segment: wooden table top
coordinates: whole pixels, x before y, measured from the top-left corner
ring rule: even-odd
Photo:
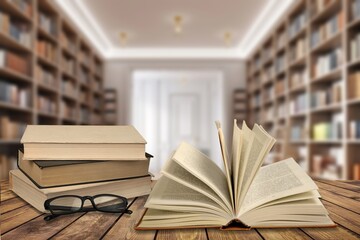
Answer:
[[[144,210],[143,206],[147,197],[140,197],[129,201],[130,205],[129,209],[133,211],[133,215],[126,215],[102,213],[97,212],[81,213],[59,217],[47,222],[43,220],[44,214],[36,210],[9,190],[9,186],[8,182],[1,182],[1,203],[0,207],[1,215],[1,239],[34,239],[38,240],[43,239],[139,239],[143,240],[152,239],[160,240],[163,239],[199,239],[203,240],[210,239],[277,239],[330,239],[343,240],[360,239],[360,181],[332,181],[318,180],[316,182],[320,189],[319,191],[322,196],[322,202],[330,213],[330,217],[339,225],[335,228],[305,228],[283,229],[253,229],[249,231],[222,231],[214,229],[172,230],[150,231],[137,231],[133,228],[141,216]]]

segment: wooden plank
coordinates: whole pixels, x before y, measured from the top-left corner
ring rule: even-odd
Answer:
[[[132,215],[125,214],[117,221],[105,235],[103,239],[107,240],[118,239],[136,239],[147,240],[154,239],[155,235],[156,235],[156,231],[138,231],[134,230],[135,224],[139,221],[143,214],[145,210],[144,205],[146,201],[147,197],[138,197],[132,204],[129,209],[133,211]]]
[[[75,238],[80,239],[100,239],[114,224],[119,218],[121,214],[119,213],[111,213],[93,212],[89,212],[84,215],[78,219],[72,224],[68,227],[64,229],[53,237],[52,239],[71,239]]]
[[[325,183],[331,185],[332,185],[349,190],[357,192],[360,192],[360,186],[354,185],[356,184],[351,184],[347,182],[338,181],[326,180],[321,179],[317,179],[316,181]]]
[[[255,229],[254,229],[247,231],[222,231],[218,229],[210,228],[212,229],[207,229],[208,237],[209,240],[221,239],[228,240],[246,239],[249,240],[261,240],[262,238]]]
[[[352,240],[359,240],[360,236],[340,226],[333,228],[303,228],[302,230],[307,234],[313,238],[317,240],[341,239]]]
[[[350,230],[355,232],[360,235],[360,214],[355,213],[344,208],[331,203],[326,201],[322,201],[324,205],[329,212],[329,215],[332,220],[338,224],[339,224]]]
[[[312,239],[304,233],[304,232],[297,228],[293,228],[283,229],[279,228],[281,229],[257,229],[258,231],[265,240],[267,239],[271,240],[272,239],[280,240],[285,239],[289,240],[296,239],[302,240],[302,239],[306,240],[307,239]]]
[[[1,192],[6,191],[10,190],[9,189],[9,182],[7,180],[3,180],[2,182],[1,180],[0,189],[1,187]]]
[[[333,185],[329,185],[329,184],[316,181],[317,182],[315,182],[320,189],[322,189],[338,194],[343,196],[349,198],[355,199],[360,197],[360,193],[355,191],[349,190],[339,187]]]
[[[179,229],[177,230],[159,230],[157,236],[156,235],[156,240],[172,240],[176,239],[185,240],[206,240],[207,238],[205,229]]]
[[[342,206],[347,209],[353,211],[357,213],[360,212],[360,202],[356,200],[338,195],[337,194],[323,189],[319,189],[319,191],[323,199],[329,202],[333,203],[337,205]]]
[[[39,216],[32,220],[10,231],[2,236],[2,240],[22,239],[31,240],[35,240],[48,239],[75,221],[85,213],[78,213],[74,214],[71,214],[58,217],[48,221],[43,220],[44,215]],[[87,229],[87,225],[83,225],[83,229]]]
[[[2,192],[0,198],[1,202],[5,201],[9,199],[17,197],[17,195],[11,191],[9,190],[7,191]]]
[[[0,211],[2,215],[3,214],[10,211],[23,206],[27,204],[25,201],[20,198],[16,197],[18,198],[13,198],[1,203],[0,207]]]
[[[1,233],[4,234],[9,231],[17,227],[22,224],[27,222],[37,217],[42,214],[42,213],[36,210],[36,209],[29,205],[25,205],[25,206],[18,208],[14,210],[1,215],[0,217],[1,221]]]

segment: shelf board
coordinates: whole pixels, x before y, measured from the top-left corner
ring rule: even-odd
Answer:
[[[38,34],[39,36],[44,38],[49,41],[55,45],[59,44],[58,43],[56,36],[54,36],[50,33],[45,30],[40,26],[38,26]]]
[[[306,36],[307,23],[306,25],[305,23],[305,26],[300,30],[292,37],[289,40],[289,42],[290,44],[295,42],[299,39]]]
[[[302,92],[306,91],[307,84],[306,86],[306,84],[302,84],[300,85],[290,89],[289,92],[291,94]]]
[[[304,109],[302,112],[291,114],[290,115],[291,118],[301,118],[306,117],[307,113]]]
[[[352,61],[347,64],[348,68],[352,68],[357,67],[360,65],[360,59],[359,59]]]
[[[341,141],[343,140],[332,139],[329,139],[325,140],[310,140],[309,142],[312,144],[316,144],[329,145],[336,144],[336,145],[344,143]]]
[[[66,72],[68,71],[62,70],[61,72],[64,77],[70,79],[74,80],[75,81],[76,81],[76,77],[70,73]]]
[[[334,103],[336,104],[332,104],[324,106],[313,108],[311,109],[311,113],[318,113],[329,112],[333,112],[341,110],[341,105],[342,107],[341,103]]]
[[[75,102],[77,101],[76,97],[65,93],[64,94],[63,92],[61,96],[65,99],[70,101]]]
[[[306,57],[304,56],[301,57],[293,61],[289,64],[289,68],[292,69],[301,68],[305,66],[306,64]]]
[[[274,121],[272,120],[266,120],[261,124],[264,125],[273,125],[274,123]]]
[[[280,116],[282,117],[278,117],[277,120],[278,122],[282,122],[286,121],[286,117],[284,116]]]
[[[272,84],[273,84],[273,79],[272,78],[268,80],[263,82],[262,83],[263,86],[268,86]]]
[[[0,76],[1,76],[7,77],[19,80],[23,82],[31,83],[32,82],[32,78],[29,76],[25,75],[21,73],[19,73],[13,70],[8,68],[0,67]]]
[[[76,119],[67,117],[61,117],[61,120],[67,122],[75,123],[78,121]]]
[[[334,14],[340,9],[341,9],[341,5],[342,1],[334,0],[320,12],[315,15],[311,20],[311,23],[317,23],[322,21],[330,17]]]
[[[6,34],[1,31],[0,32],[0,41],[3,47],[14,50],[24,52],[32,54],[31,53],[31,49],[28,47],[20,43],[15,39],[10,36],[11,35]]]
[[[283,67],[285,68],[275,74],[276,78],[281,78],[281,77],[286,75],[286,67]]]
[[[330,37],[311,49],[311,53],[315,54],[318,53],[330,50],[331,49],[335,48],[335,47],[340,45],[342,41],[342,31],[338,31],[338,32],[334,34]]]
[[[32,15],[31,17],[27,15],[18,8],[17,6],[10,2],[6,0],[1,0],[0,3],[0,9],[5,12],[7,12],[11,15],[21,19],[22,20],[23,20],[30,24],[32,23]]]
[[[58,94],[58,90],[55,85],[55,87],[54,87],[40,83],[37,84],[39,90],[41,90],[55,94]]]
[[[355,19],[348,23],[347,28],[350,29],[357,27],[360,25],[360,17],[356,18],[358,19]]]
[[[37,59],[40,64],[44,65],[53,69],[53,70],[57,70],[58,68],[58,67],[55,62],[52,61],[40,55],[37,55]]]
[[[335,69],[321,76],[315,78],[310,81],[311,83],[315,83],[327,81],[339,80],[337,79],[341,78],[342,69],[341,66],[340,66]]]
[[[61,48],[64,55],[73,59],[76,59],[76,55],[68,49],[66,47],[62,46]]]
[[[32,109],[29,107],[23,107],[13,104],[5,102],[0,101],[0,108],[4,108],[9,110],[23,112],[23,113],[27,113],[31,114],[32,113]]]
[[[49,113],[41,111],[38,111],[37,113],[38,117],[50,118],[55,120],[56,119],[59,117],[57,115],[53,113]]]
[[[360,139],[347,139],[347,142],[351,144],[360,144]]]
[[[355,98],[357,99],[351,99],[347,100],[347,104],[350,105],[356,105],[360,104],[360,98]]]
[[[305,139],[302,139],[298,140],[292,140],[288,141],[291,143],[289,144],[295,144],[299,145],[302,144],[306,144],[307,142],[307,140]]]
[[[280,100],[286,97],[286,92],[284,92],[276,96],[276,99],[279,100]]]

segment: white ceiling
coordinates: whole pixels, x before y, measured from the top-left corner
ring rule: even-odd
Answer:
[[[239,58],[244,57],[249,51],[254,42],[259,41],[271,24],[275,22],[282,12],[288,8],[293,0],[183,0],[179,1],[171,0],[57,0],[58,4],[86,34],[98,49],[108,58],[149,57],[222,57]],[[183,32],[175,35],[172,19],[177,14],[184,16]],[[120,45],[119,36],[120,30],[128,33],[129,38],[126,47]],[[227,30],[233,33],[233,41],[229,47],[224,43],[223,35]]]

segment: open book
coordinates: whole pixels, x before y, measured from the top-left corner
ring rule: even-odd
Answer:
[[[137,230],[212,227],[220,227],[224,229],[248,229],[252,227],[326,227],[335,226],[334,222],[329,218],[328,213],[319,199],[320,197],[317,186],[298,164],[291,158],[261,168],[264,159],[276,141],[260,126],[255,124],[252,130],[243,122],[241,130],[237,125],[235,120],[233,134],[232,149],[230,157],[227,151],[222,129],[218,122],[217,126],[224,165],[224,172],[211,160],[195,148],[186,143],[182,143],[172,155],[162,170],[163,176],[158,180],[145,205],[147,209],[143,217],[136,226]]]

